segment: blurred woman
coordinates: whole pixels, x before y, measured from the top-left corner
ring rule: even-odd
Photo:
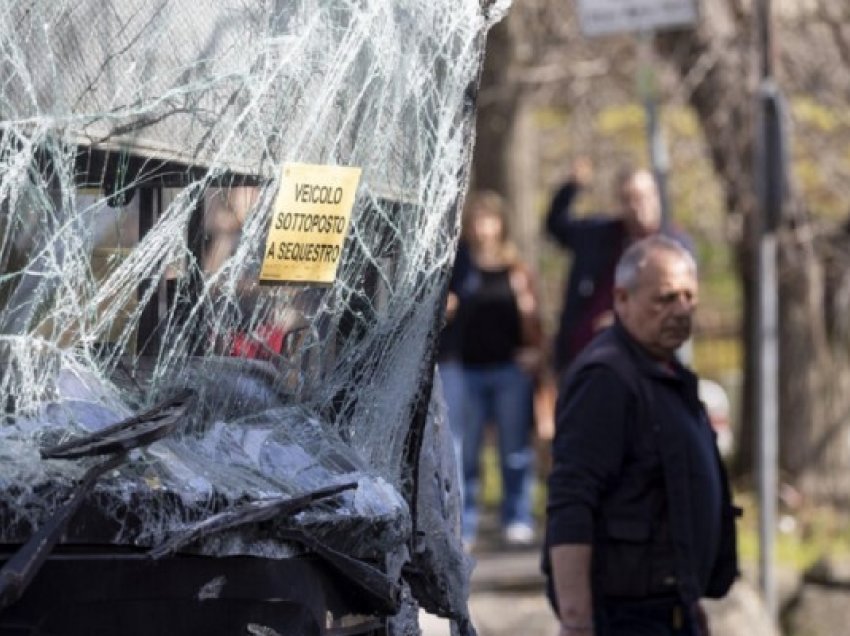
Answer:
[[[538,303],[530,270],[520,261],[517,249],[508,237],[503,199],[495,192],[472,193],[467,210],[465,233],[472,264],[460,287],[461,310],[458,316],[461,354],[466,392],[463,445],[464,498],[463,539],[468,548],[473,545],[478,527],[478,499],[480,492],[480,456],[486,423],[493,422],[497,430],[502,487],[501,516],[503,539],[510,545],[530,544],[534,538],[531,504],[533,450],[531,443],[534,374],[539,365],[541,337]]]

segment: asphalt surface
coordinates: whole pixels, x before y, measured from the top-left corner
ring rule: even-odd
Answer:
[[[539,570],[540,544],[522,548],[506,546],[502,541],[492,520],[481,520],[484,527],[472,553],[475,563],[472,575],[469,607],[474,626],[480,636],[557,636],[557,624],[544,594],[544,580]],[[450,636],[450,629],[447,621],[422,612],[419,617],[423,636]]]

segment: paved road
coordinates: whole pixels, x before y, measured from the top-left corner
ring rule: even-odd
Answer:
[[[474,625],[480,636],[556,636],[557,625],[544,593],[544,582],[539,570],[540,546],[520,550],[505,548],[493,533],[484,531],[473,554],[476,561],[472,576],[469,606]],[[423,613],[419,616],[423,636],[450,636],[448,621]]]
[[[557,636],[557,626],[543,591],[544,584],[538,568],[540,547],[520,551],[510,550],[491,542],[476,552],[477,563],[473,571],[469,604],[471,616],[479,636]],[[777,636],[779,632],[772,627],[752,581],[754,577],[749,567],[745,567],[744,579],[738,582],[728,597],[722,601],[704,602],[715,634],[726,636]],[[451,636],[447,621],[423,613],[419,616],[423,636]],[[782,571],[780,578],[781,595],[786,602],[799,583],[791,571]]]
[[[557,627],[548,606],[540,593],[496,593],[476,592],[470,597],[470,609],[475,627],[480,636],[557,636]],[[420,620],[423,636],[450,636],[449,626],[446,621],[423,613]]]

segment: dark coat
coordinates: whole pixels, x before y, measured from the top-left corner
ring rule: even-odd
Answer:
[[[549,480],[544,568],[548,575],[548,550],[553,544],[593,544],[593,585],[595,597],[638,598],[668,595],[689,603],[703,596],[718,597],[724,595],[738,573],[734,514],[728,482],[706,414],[696,394],[697,376],[674,361],[672,371],[651,360],[618,323],[598,336],[577,359],[564,378],[557,408],[557,428],[553,446],[553,467]]]

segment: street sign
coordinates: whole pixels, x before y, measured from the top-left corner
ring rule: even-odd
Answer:
[[[696,0],[577,0],[580,25],[582,33],[589,37],[628,32],[662,30],[668,28],[687,26],[696,24],[699,14]]]

